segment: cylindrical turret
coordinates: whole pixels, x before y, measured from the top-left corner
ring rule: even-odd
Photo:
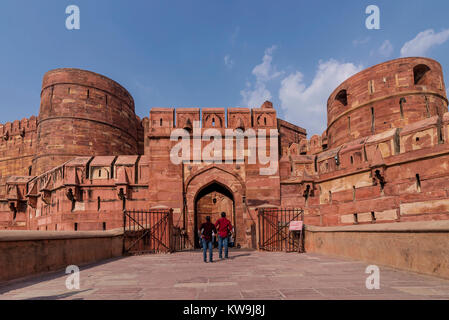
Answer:
[[[113,80],[93,72],[75,69],[56,69],[45,74],[42,87],[40,111],[38,121],[38,139],[37,154],[33,161],[33,174],[40,174],[77,156],[127,155],[132,154],[138,154],[138,126],[134,108],[134,100],[127,90]]]
[[[341,84],[330,96],[327,107],[328,115],[328,147],[332,148],[355,139],[368,136],[386,131],[392,128],[402,127],[408,124],[436,115],[443,115],[447,110],[448,100],[447,100],[441,65],[435,60],[424,58],[400,58],[371,67],[353,76]]]

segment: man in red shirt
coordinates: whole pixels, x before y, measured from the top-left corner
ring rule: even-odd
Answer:
[[[217,234],[217,231],[215,227],[211,222],[211,220],[210,216],[206,216],[206,222],[201,225],[200,228],[199,232],[201,236],[202,245],[203,249],[203,256],[204,262],[207,262],[207,251],[209,248],[209,262],[212,263],[213,261],[213,233]]]
[[[224,246],[225,255],[225,259],[228,259],[228,238],[233,230],[232,224],[231,223],[226,217],[226,213],[222,211],[221,215],[222,219],[221,217],[215,224],[216,229],[217,227],[218,233],[218,240],[219,258],[222,259],[222,254],[223,248]]]

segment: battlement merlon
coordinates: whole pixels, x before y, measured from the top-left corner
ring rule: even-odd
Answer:
[[[29,132],[36,131],[37,125],[37,118],[36,116],[32,116],[29,118],[24,118],[21,120],[16,120],[12,122],[8,122],[4,124],[0,124],[0,136],[4,137],[7,133],[10,136],[18,135],[22,135],[25,133]]]
[[[256,129],[260,128],[265,129],[284,127],[286,129],[294,131],[305,137],[306,133],[305,129],[289,123],[276,117],[276,110],[272,107],[272,103],[267,101],[263,104],[261,108],[245,108],[235,107],[224,109],[226,108],[162,108],[158,107],[150,109],[149,124],[150,132],[157,132],[159,133],[168,129],[180,128],[192,130],[195,122],[200,122],[202,128],[211,128],[224,129],[224,128],[245,130],[251,128]]]

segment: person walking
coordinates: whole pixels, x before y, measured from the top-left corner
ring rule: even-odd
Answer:
[[[225,255],[225,259],[228,259],[228,238],[233,230],[233,228],[231,222],[226,218],[226,214],[227,213],[223,212],[221,213],[221,217],[215,224],[215,226],[218,232],[218,242],[219,258],[222,259],[222,254],[223,248],[224,246]]]
[[[199,230],[199,232],[201,236],[202,245],[203,249],[203,259],[206,264],[207,262],[207,250],[209,250],[209,262],[212,263],[213,261],[213,233],[217,233],[216,227],[215,227],[213,223],[211,223],[211,218],[212,217],[208,216],[206,218],[206,222],[202,224]]]

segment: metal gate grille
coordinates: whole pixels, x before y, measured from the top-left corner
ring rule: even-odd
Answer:
[[[292,232],[289,230],[291,221],[304,221],[304,211],[300,209],[263,208],[258,213],[259,239],[259,250],[272,251],[299,252],[304,252],[303,237],[303,230],[299,232]]]
[[[155,209],[157,210],[139,211],[135,210],[131,211],[124,211],[124,253],[134,255],[149,253],[167,253],[173,251],[172,240],[172,228],[173,224],[172,211],[171,209]]]

